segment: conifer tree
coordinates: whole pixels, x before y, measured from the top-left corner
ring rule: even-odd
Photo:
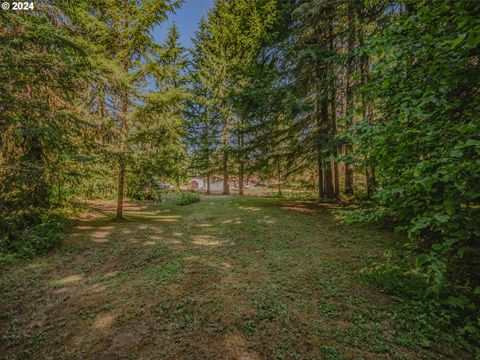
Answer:
[[[81,103],[80,95],[93,83],[99,72],[94,57],[86,53],[86,48],[94,45],[71,29],[66,23],[78,21],[88,21],[91,17],[81,11],[82,7],[75,11],[67,6],[63,7],[55,2],[21,14],[13,11],[1,11],[0,16],[2,26],[0,33],[0,59],[2,66],[0,73],[0,107],[2,111],[2,120],[0,124],[0,178],[2,202],[8,203],[9,208],[27,209],[31,206],[39,208],[48,207],[52,204],[53,188],[68,179],[73,172],[86,143],[86,138],[82,135],[91,128],[91,124],[84,116],[86,109]]]
[[[148,73],[152,57],[157,53],[158,47],[153,38],[151,32],[152,28],[167,19],[168,14],[180,5],[179,1],[162,0],[153,2],[148,0],[136,1],[124,0],[118,2],[112,1],[105,11],[105,20],[109,25],[114,37],[113,43],[110,48],[112,56],[121,64],[124,82],[119,86],[116,101],[118,105],[117,121],[119,142],[118,149],[118,159],[119,163],[118,172],[117,219],[123,219],[123,201],[125,190],[125,176],[128,152],[128,136],[133,124],[131,124],[133,109],[136,100],[142,97],[141,91],[145,77]]]
[[[155,89],[145,92],[143,96],[144,104],[138,107],[132,115],[134,121],[130,141],[135,150],[132,154],[132,166],[131,185],[129,189],[132,195],[141,193],[145,187],[151,187],[158,176],[171,179],[178,183],[185,170],[184,165],[186,156],[185,147],[182,139],[184,135],[183,115],[185,102],[187,97],[185,75],[186,59],[184,50],[179,44],[180,35],[175,24],[170,27],[165,43],[159,46],[156,54],[152,54],[151,61],[147,66],[147,71],[155,85]]]

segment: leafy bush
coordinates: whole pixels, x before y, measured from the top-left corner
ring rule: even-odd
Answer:
[[[176,204],[182,206],[187,205],[200,201],[200,197],[198,194],[191,192],[181,192],[180,197],[177,201]]]
[[[480,344],[480,339],[478,328],[478,313],[473,303],[466,296],[456,293],[449,292],[445,288],[440,295],[432,291],[427,280],[409,258],[393,259],[391,252],[384,263],[375,263],[362,270],[363,277],[369,282],[394,298],[395,305],[393,306],[390,314],[392,321],[403,329],[403,336],[397,339],[400,344],[414,348],[421,347],[428,347],[433,343],[444,344],[453,342],[462,344],[466,351],[473,351],[471,344]]]
[[[65,231],[67,223],[65,216],[58,210],[51,210],[37,209],[28,211],[18,212],[10,215],[2,214],[2,219],[0,227],[0,266],[10,263],[16,258],[30,258],[37,254],[44,253],[54,247],[62,237]]]
[[[367,159],[375,169],[377,185],[373,198],[376,206],[382,212],[362,213],[366,220],[375,220],[388,216],[388,220],[408,236],[408,247],[416,257],[415,266],[428,285],[428,292],[435,301],[450,308],[453,316],[460,314],[463,318],[462,327],[479,326],[478,309],[480,305],[480,227],[480,135],[479,70],[477,59],[480,42],[478,23],[480,8],[477,2],[461,1],[447,1],[439,3],[412,1],[410,11],[388,17],[381,35],[375,33],[369,44],[369,56],[378,60],[369,75],[371,81],[363,90],[363,94],[372,106],[372,116],[356,123],[352,132],[359,158]],[[408,286],[406,281],[398,286]]]

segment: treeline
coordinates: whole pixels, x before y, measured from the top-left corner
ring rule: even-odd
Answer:
[[[320,198],[333,200],[345,195],[369,199],[369,207],[356,213],[351,218],[380,221],[408,234],[409,247],[416,256],[416,268],[411,272],[420,272],[428,285],[428,296],[440,296],[446,307],[463,312],[463,332],[478,340],[477,326],[480,301],[479,255],[480,215],[480,145],[479,86],[480,2],[467,0],[341,1],[314,0],[308,1],[216,1],[214,8],[201,23],[195,41],[190,71],[192,96],[189,106],[188,126],[193,152],[193,165],[207,180],[212,173],[224,173],[224,194],[229,192],[227,178],[232,175],[239,176],[242,194],[242,178],[251,172],[282,182],[294,176],[308,179]]]
[[[51,246],[57,230],[62,227],[58,211],[71,197],[87,198],[116,197],[118,201],[117,218],[123,218],[123,195],[136,197],[159,173],[173,179],[178,178],[184,171],[187,154],[183,139],[182,105],[186,96],[184,73],[186,63],[185,52],[179,45],[179,34],[175,26],[171,26],[165,43],[154,42],[152,30],[180,6],[180,1],[40,1],[35,3],[35,10],[0,12],[0,230],[0,251],[28,255]]]

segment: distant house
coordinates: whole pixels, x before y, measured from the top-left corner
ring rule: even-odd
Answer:
[[[196,178],[195,179],[191,179],[188,183],[188,188],[192,190],[200,190],[204,189],[204,180]]]
[[[223,192],[224,180],[222,176],[214,175],[210,179],[210,190],[213,192]],[[188,188],[192,190],[207,190],[207,180],[204,178],[201,179],[197,178],[192,178],[188,183]],[[244,181],[244,186],[245,188],[257,186],[261,185],[260,179],[254,175],[245,176]],[[229,187],[235,189],[239,187],[239,178],[232,174],[229,178]]]
[[[217,176],[215,175],[211,177],[210,182],[210,190],[213,191],[223,191],[223,177]]]

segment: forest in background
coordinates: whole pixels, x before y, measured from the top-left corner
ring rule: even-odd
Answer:
[[[228,177],[239,178],[239,194],[243,194],[243,179],[253,174],[281,185],[298,188],[323,201],[337,201],[355,205],[356,210],[342,212],[348,221],[372,221],[405,234],[407,253],[393,256],[381,269],[386,277],[393,278],[391,291],[408,291],[434,304],[436,326],[454,326],[466,340],[479,344],[480,269],[480,106],[479,97],[480,3],[472,0],[336,1],[219,0],[199,25],[192,50],[180,47],[178,29],[172,25],[163,44],[154,41],[151,30],[181,6],[181,1],[38,1],[34,11],[0,11],[0,262],[5,269],[17,258],[28,258],[55,247],[66,228],[66,215],[79,199],[118,198],[117,218],[122,219],[123,197],[139,199],[161,196],[145,192],[158,179],[181,185],[191,176],[223,176],[225,194],[229,194]],[[411,274],[418,275],[419,283],[411,284]]]

